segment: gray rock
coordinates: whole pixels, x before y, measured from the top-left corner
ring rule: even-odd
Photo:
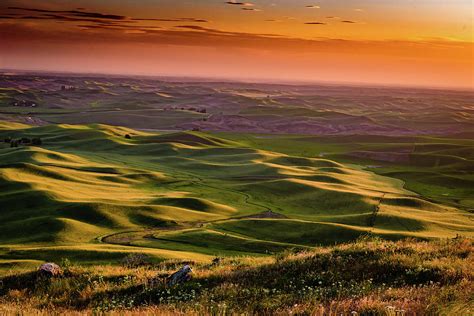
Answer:
[[[190,273],[192,273],[192,269],[189,265],[185,265],[185,266],[167,278],[167,283],[169,286],[173,286],[177,284],[186,282],[190,280],[191,278]]]
[[[39,273],[40,273],[47,276],[58,276],[62,274],[62,270],[61,270],[60,266],[54,263],[43,263],[38,269]]]

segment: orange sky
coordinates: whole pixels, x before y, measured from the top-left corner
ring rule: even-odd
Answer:
[[[75,1],[55,0],[47,1],[19,0],[15,1],[5,0],[0,5],[0,68],[18,69],[160,75],[197,76],[254,80],[339,82],[408,85],[439,87],[473,88],[473,9],[471,1],[457,0],[401,0],[397,1],[353,0],[339,0],[303,1],[298,0],[252,1],[247,2],[203,0],[199,1],[153,0],[95,1],[85,0]]]

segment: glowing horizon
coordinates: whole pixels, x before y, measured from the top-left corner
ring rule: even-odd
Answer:
[[[463,0],[376,1],[370,0],[334,1],[290,1],[286,0],[266,1],[175,1],[129,0],[120,2],[81,0],[71,5],[68,1],[56,0],[38,2],[30,0],[6,1],[0,5],[0,68],[9,69],[78,72],[205,77],[256,80],[325,82],[341,82],[390,85],[407,85],[431,87],[473,88],[473,55],[472,2]]]

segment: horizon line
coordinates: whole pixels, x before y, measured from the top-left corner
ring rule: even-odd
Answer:
[[[135,77],[158,78],[166,79],[177,78],[192,80],[204,80],[209,83],[214,82],[228,82],[252,84],[287,85],[313,86],[318,85],[355,87],[400,89],[403,88],[429,90],[438,90],[462,92],[474,92],[474,85],[468,86],[443,86],[439,85],[431,86],[420,84],[411,84],[363,82],[335,81],[313,80],[301,79],[303,80],[292,79],[282,80],[266,78],[219,77],[217,76],[195,75],[174,75],[170,74],[126,73],[113,72],[109,73],[103,72],[89,72],[58,70],[34,69],[0,68],[0,72],[4,75],[8,75],[8,72],[13,72],[39,74],[49,73],[53,74],[72,75],[112,76],[123,77]]]

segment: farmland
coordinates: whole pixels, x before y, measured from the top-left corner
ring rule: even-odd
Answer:
[[[350,310],[391,315],[391,307],[411,313],[465,313],[473,308],[467,293],[472,293],[472,239],[474,235],[474,111],[471,92],[391,88],[261,84],[136,77],[42,74],[4,74],[0,75],[0,307],[0,313],[26,307],[32,313],[126,311],[133,313],[195,314],[250,313],[333,313]],[[35,271],[42,262],[58,262],[67,272],[64,277],[35,286]],[[186,263],[193,265],[193,281],[171,291],[164,283],[164,277]],[[133,268],[123,263],[134,256],[147,258]],[[239,300],[249,301],[248,306],[239,305]]]

